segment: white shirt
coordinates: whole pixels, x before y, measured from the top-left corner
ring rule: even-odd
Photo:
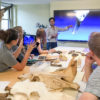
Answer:
[[[68,30],[68,27],[63,28],[59,28],[55,26],[54,27],[53,29],[51,26],[48,28],[47,27],[46,36],[47,42],[57,42],[57,38],[52,38],[52,35],[56,35],[57,33],[61,31],[65,31]]]

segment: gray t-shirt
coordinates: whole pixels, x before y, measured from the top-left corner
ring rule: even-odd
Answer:
[[[93,72],[90,77],[87,83],[87,85],[85,91],[86,92],[88,92],[98,97],[99,99],[100,97],[100,66],[98,66]]]
[[[24,56],[24,55],[21,51],[19,55],[17,58],[17,60],[21,62],[23,60]],[[13,46],[11,50],[13,51],[11,52],[15,52],[17,50],[18,46],[16,45],[17,46]]]
[[[8,69],[10,68],[8,67],[11,67],[17,64],[16,58],[15,58],[11,52],[6,46],[3,42],[0,42],[0,72],[2,72]]]

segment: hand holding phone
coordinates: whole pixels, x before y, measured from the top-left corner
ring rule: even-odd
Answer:
[[[38,47],[40,43],[38,42],[36,42],[36,49]]]

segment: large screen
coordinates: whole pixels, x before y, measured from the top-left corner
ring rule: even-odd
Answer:
[[[87,42],[88,40],[88,38],[92,31],[93,32],[100,32],[100,10],[57,10],[55,11],[54,12],[55,22],[55,26],[63,28],[69,25],[73,25],[73,27],[66,31],[62,32],[58,32],[58,40],[76,41],[80,41]]]

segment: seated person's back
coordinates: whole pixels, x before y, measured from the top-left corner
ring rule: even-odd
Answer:
[[[23,70],[26,65],[27,61],[28,58],[32,50],[35,46],[35,43],[30,43],[32,44],[28,45],[28,48],[23,59],[21,63],[17,62],[16,57],[15,58],[16,54],[15,56],[11,51],[12,47],[16,45],[17,45],[18,41],[18,36],[19,34],[17,33],[19,32],[13,29],[9,29],[6,31],[0,30],[0,40],[1,38],[2,42],[0,42],[0,72],[6,71],[7,69],[12,68],[13,68],[19,71]],[[22,41],[21,44],[22,46]]]
[[[10,51],[11,50],[7,48],[3,41],[1,42],[0,43],[0,72],[3,71],[4,71],[10,68],[10,66],[12,66],[18,63],[17,62],[16,60]]]
[[[35,55],[36,56],[37,56],[44,52],[45,53],[48,51],[46,50],[42,50],[42,47],[44,46],[42,46],[44,42],[43,40],[47,40],[44,38],[46,38],[44,29],[40,28],[42,29],[38,29],[36,33],[35,41],[39,43],[39,45],[33,49],[31,53]],[[42,43],[42,41],[43,41],[43,42]]]
[[[12,29],[15,29],[17,32],[18,30],[19,36],[19,40],[17,44],[17,45],[12,47],[12,52],[15,52],[19,46],[21,41],[23,38],[23,30],[21,26],[17,26]],[[22,50],[17,58],[17,61],[21,62],[22,61],[24,57],[24,52],[23,54]],[[24,49],[23,47],[22,49]]]

